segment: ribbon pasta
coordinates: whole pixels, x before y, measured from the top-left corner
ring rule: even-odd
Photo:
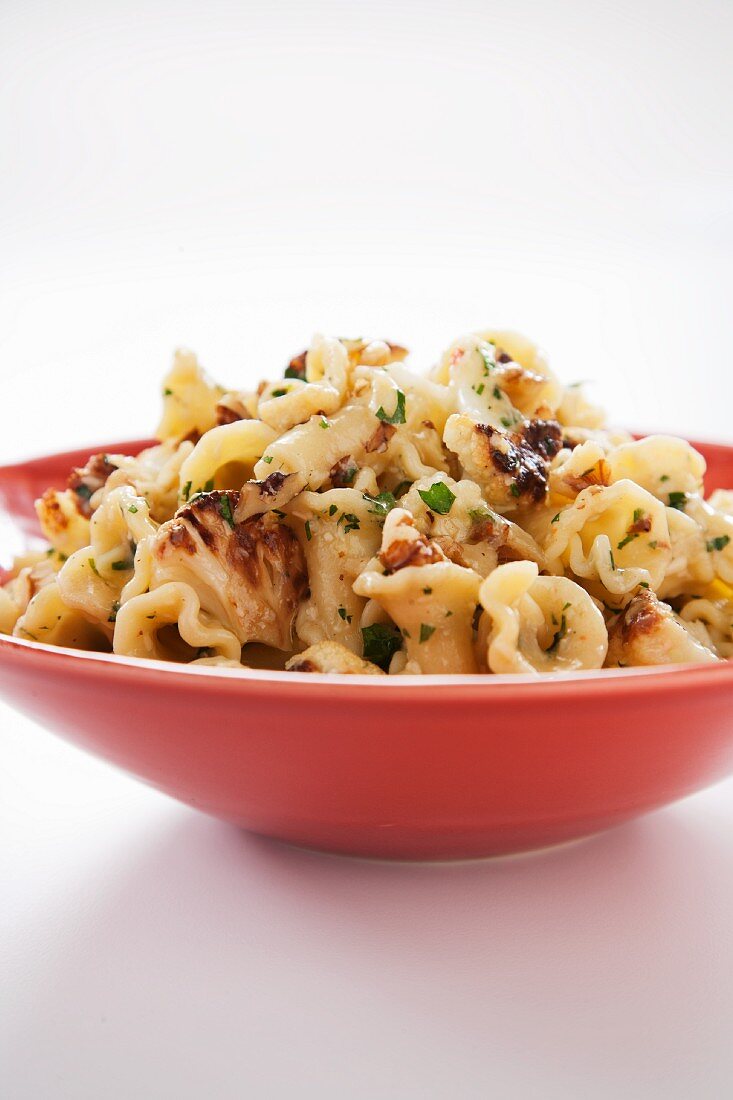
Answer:
[[[319,336],[258,386],[248,378],[224,387],[207,375],[191,352],[178,351],[163,384],[163,411],[156,444],[135,455],[97,453],[37,501],[38,520],[49,549],[17,558],[0,589],[0,632],[30,641],[217,668],[271,667],[299,674],[383,675],[548,674],[665,663],[713,662],[733,657],[733,490],[704,495],[705,459],[687,442],[664,434],[638,439],[607,425],[580,385],[562,385],[538,345],[515,332],[481,328],[452,341],[428,374],[411,370],[404,347],[387,341]]]

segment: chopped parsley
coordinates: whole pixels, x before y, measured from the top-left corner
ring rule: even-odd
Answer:
[[[116,615],[120,608],[120,601],[115,601],[111,609],[110,614],[108,618],[108,622],[113,623],[116,621]]]
[[[214,488],[214,478],[210,478],[205,484],[201,492],[206,493],[212,492]]]
[[[476,393],[479,397],[483,393],[486,385],[482,382],[477,386],[472,387]]]
[[[518,498],[521,494],[521,490],[516,482],[512,482],[509,488],[510,493],[513,497]]]
[[[345,523],[344,530],[345,534],[352,530],[360,530],[360,520],[354,513],[343,513],[338,522],[339,525],[343,520]]]
[[[396,500],[394,496],[391,492],[385,491],[373,497],[368,494],[363,494],[365,501],[375,507],[369,509],[370,513],[381,517],[385,516],[390,510],[396,506]]]
[[[292,379],[303,380],[303,372],[297,368],[292,366],[288,366],[284,372],[284,378],[288,379]]]
[[[386,671],[392,657],[401,647],[402,643],[399,633],[392,627],[385,624],[378,623],[361,629],[364,659],[371,661]]]
[[[609,550],[609,554],[611,567],[613,571],[616,571],[616,565],[613,552],[612,550]]]
[[[500,421],[503,426],[508,429],[512,426],[512,420],[506,417],[502,417]]]
[[[494,518],[493,514],[488,509],[470,509],[468,512],[469,517],[474,524],[482,523],[487,520],[493,520]]]
[[[567,633],[567,626],[566,615],[562,612],[559,628],[555,633],[553,637],[553,640],[545,652],[550,653],[554,653],[557,649],[562,639],[566,637]],[[557,625],[557,621],[554,615],[552,617],[553,625]]]
[[[89,500],[93,494],[89,486],[82,482],[74,489],[75,494],[82,500]]]
[[[328,421],[325,417],[321,417],[320,423],[320,427],[324,430],[329,429],[330,425]]]
[[[87,560],[93,572],[98,576],[100,576],[95,560],[92,556]]]
[[[352,622],[352,615],[347,614],[346,610],[343,606],[339,606],[338,613],[341,619],[345,621],[349,624]]]
[[[706,548],[708,552],[721,551],[730,543],[730,536],[726,535],[722,535],[707,541],[706,544]]]
[[[627,545],[635,539],[639,537],[638,532],[630,531],[617,545],[617,550],[621,550]]]
[[[669,493],[669,506],[678,510],[684,511],[687,503],[687,494],[684,492],[677,491]]]
[[[235,524],[231,504],[229,496],[225,494],[221,498],[219,504],[219,511],[221,516],[229,525],[234,530]]]
[[[163,391],[163,396],[166,397],[171,396],[173,393],[172,389],[166,387]]]
[[[561,514],[559,511],[553,518],[551,521],[551,524],[554,524],[558,522],[560,518]]]
[[[656,549],[658,545],[658,541],[656,540],[650,540],[648,546],[652,549]]]
[[[650,587],[649,583],[647,582],[639,582],[639,587],[642,588],[649,589]]]
[[[493,389],[493,395],[495,399],[500,400],[503,396],[501,391],[498,386],[495,385]]]
[[[271,398],[276,398],[284,396],[288,393],[288,389],[284,389],[280,388],[282,389],[273,390],[271,394]]]
[[[329,516],[333,517],[337,511],[338,510],[337,505],[333,504],[331,504],[328,511]]]
[[[395,410],[392,415],[388,415],[381,405],[376,414],[378,419],[386,423],[393,425],[406,423],[405,408],[405,404],[406,400],[404,392],[398,389],[397,392],[397,402]]]
[[[269,455],[269,456],[262,455],[262,461],[268,464],[271,464],[273,460],[273,456]]]
[[[132,569],[134,566],[134,562],[131,560],[124,560],[120,561],[116,561],[111,564],[111,568],[116,571],[123,571]]]
[[[492,369],[496,368],[496,363],[492,352],[488,351],[486,347],[482,344],[480,344],[477,349],[483,361],[484,369],[484,375],[489,375]]]
[[[435,631],[435,627],[421,622],[420,629],[419,642],[422,643],[426,642],[432,635]]]
[[[304,527],[307,540],[310,541],[312,538],[312,534],[311,530],[310,521],[306,520]]]
[[[411,488],[412,482],[404,480],[398,484],[394,491],[395,498],[398,498],[406,493]]]
[[[444,482],[438,481],[432,485],[428,490],[418,490],[419,496],[431,510],[441,515],[448,514],[456,498],[456,496]]]
[[[129,506],[128,511],[129,513],[136,514],[138,511],[138,507],[134,504],[133,504]]]
[[[665,474],[660,477],[660,483],[664,483],[670,480],[670,476]]]
[[[189,500],[192,487],[192,481],[189,480],[184,486],[182,490],[182,495],[185,502]]]

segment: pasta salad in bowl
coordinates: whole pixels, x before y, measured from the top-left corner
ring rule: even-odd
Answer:
[[[0,632],[49,644],[135,657],[237,668],[251,664],[300,672],[382,675],[547,673],[647,665],[715,662],[733,654],[733,493],[718,491],[704,499],[704,457],[684,440],[656,434],[640,440],[605,425],[602,413],[586,401],[580,387],[560,385],[537,346],[512,332],[484,331],[454,341],[427,376],[405,366],[406,349],[383,341],[349,341],[320,337],[277,378],[249,391],[227,390],[208,379],[191,354],[179,352],[163,387],[164,410],[156,444],[134,455],[101,452],[71,472],[65,489],[48,489],[36,503],[47,548],[19,558],[0,592]]]
[[[408,367],[406,348],[386,341],[322,338],[253,390],[214,383],[190,352],[179,351],[163,384],[163,413],[154,439],[43,458],[0,469],[0,505],[24,548],[0,572],[0,689],[12,701],[61,733],[185,801],[259,832],[330,850],[425,859],[511,851],[580,836],[672,800],[726,774],[733,761],[727,717],[733,690],[733,491],[733,453],[658,433],[640,439],[610,426],[578,385],[562,385],[537,345],[513,332],[486,329],[457,338],[426,373]],[[131,695],[145,703],[130,720]]]

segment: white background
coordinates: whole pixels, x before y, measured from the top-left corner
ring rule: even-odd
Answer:
[[[0,460],[148,433],[156,421],[161,376],[176,344],[194,347],[211,373],[234,387],[280,369],[317,329],[344,335],[372,334],[407,343],[425,363],[468,326],[510,325],[536,336],[566,380],[589,378],[616,421],[724,440],[731,437],[731,246],[733,242],[733,8],[727,0],[388,2],[154,3],[0,1]],[[733,994],[733,784],[588,843],[543,856],[449,867],[390,866],[312,856],[245,836],[184,809],[81,755],[2,708],[0,755],[0,1095],[3,1100],[252,1097],[728,1097],[731,1091]]]

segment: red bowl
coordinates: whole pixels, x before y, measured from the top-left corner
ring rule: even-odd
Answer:
[[[5,637],[0,641],[0,690],[9,702],[55,732],[185,803],[252,831],[309,847],[365,856],[416,859],[479,857],[542,847],[593,833],[693,793],[733,771],[733,664],[607,671],[537,680],[521,677],[399,677],[390,679],[193,668],[60,649]],[[0,504],[18,528],[34,533],[32,500],[48,485],[62,485],[70,466],[84,464],[88,449],[0,469]],[[696,443],[709,462],[708,488],[733,484],[733,448]],[[144,445],[139,440],[96,449],[130,453]]]

